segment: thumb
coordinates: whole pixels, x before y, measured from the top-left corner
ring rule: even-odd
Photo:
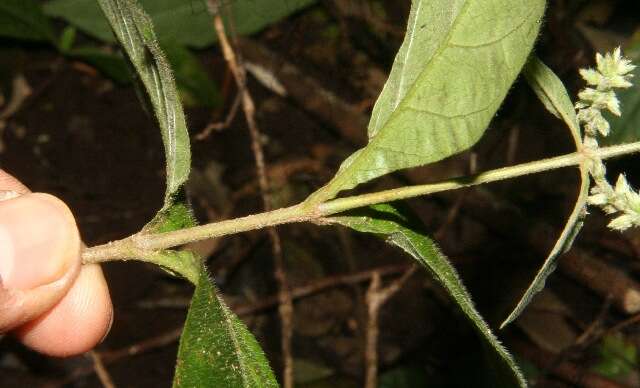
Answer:
[[[0,333],[8,331],[36,318],[53,308],[66,294],[79,270],[81,244],[78,231],[73,216],[65,204],[53,196],[36,193],[0,201]]]

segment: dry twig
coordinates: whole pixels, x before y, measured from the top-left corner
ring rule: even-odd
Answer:
[[[31,96],[33,92],[25,77],[21,74],[17,74],[12,81],[12,94],[5,106],[0,105],[2,108],[0,111],[0,122],[9,118],[20,110],[27,99]]]
[[[603,331],[601,329],[612,304],[613,299],[610,293],[605,299],[603,303],[599,312],[596,317],[586,328],[583,332],[576,340],[574,346],[580,348],[588,346],[592,343],[593,339],[598,338],[600,334],[597,334]]]
[[[605,330],[605,334],[612,334],[618,332],[627,327],[636,324],[640,322],[640,314],[637,314],[625,320],[618,323],[609,329]]]
[[[225,59],[235,79],[251,139],[251,145],[255,160],[259,184],[262,194],[265,211],[272,210],[272,204],[268,177],[266,171],[264,154],[261,141],[261,135],[255,117],[255,104],[246,86],[246,70],[240,56],[236,53],[228,39],[224,24],[220,12],[223,9],[219,0],[208,0],[209,10],[214,18],[214,26]],[[281,344],[284,368],[283,375],[283,388],[293,388],[293,359],[291,345],[291,341],[293,330],[293,306],[284,265],[281,239],[275,227],[269,227],[268,232],[272,244],[275,266],[275,277],[278,283],[279,293],[279,311],[281,322]]]
[[[204,140],[210,136],[213,131],[219,131],[228,128],[231,124],[237,113],[239,107],[242,100],[240,95],[238,94],[235,98],[233,103],[224,121],[218,122],[213,122],[209,124],[199,133],[195,137],[196,140]]]
[[[369,289],[367,290],[366,299],[368,318],[365,340],[365,388],[373,388],[377,387],[378,354],[377,350],[379,334],[379,312],[381,308],[391,297],[397,293],[410,277],[417,269],[417,265],[412,265],[401,277],[394,281],[385,288],[381,288],[381,277],[379,272],[374,272],[372,278]]]
[[[617,323],[611,327],[607,329],[601,330],[597,333],[591,336],[581,344],[584,349],[591,346],[599,341],[603,338],[609,335],[615,334],[628,327],[636,324],[640,322],[640,314],[636,314],[628,318]]]
[[[330,177],[330,173],[322,162],[311,158],[301,158],[273,163],[269,165],[267,171],[270,181],[281,182],[287,182],[290,176],[298,173],[305,172],[311,173],[315,176],[326,176]],[[241,187],[232,194],[232,201],[237,202],[246,197],[254,194],[259,189],[259,185],[255,182],[251,181]]]
[[[88,354],[92,360],[93,364],[93,368],[99,379],[104,388],[114,388],[116,387],[108,372],[103,363],[101,356],[95,351],[89,351]]]

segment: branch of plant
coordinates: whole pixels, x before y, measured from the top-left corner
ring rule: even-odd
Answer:
[[[449,179],[439,183],[409,186],[377,192],[336,199],[312,206],[302,203],[293,206],[233,219],[193,227],[170,232],[154,234],[136,234],[124,239],[85,249],[82,256],[84,264],[119,260],[136,259],[143,257],[149,257],[150,253],[204,239],[220,237],[282,224],[305,222],[312,222],[323,224],[330,222],[326,217],[349,210],[377,204],[412,198],[435,193],[469,187],[572,166],[579,166],[590,158],[580,151],[555,157],[497,169],[473,175]],[[602,159],[607,159],[640,152],[640,142],[600,148],[593,152]]]

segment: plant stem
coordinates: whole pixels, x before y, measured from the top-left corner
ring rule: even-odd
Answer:
[[[579,166],[587,158],[581,151],[560,156],[493,170],[469,176],[454,178],[439,183],[409,186],[372,193],[331,200],[313,207],[307,207],[300,204],[293,206],[233,219],[184,229],[165,233],[144,235],[138,234],[110,243],[86,249],[82,256],[84,264],[136,258],[141,252],[150,252],[166,249],[199,240],[219,237],[281,224],[309,221],[321,222],[322,218],[348,210],[372,205],[468,187],[571,166]],[[640,151],[640,142],[600,148],[594,153],[601,158],[607,159]]]
[[[493,170],[473,175],[454,178],[439,183],[409,186],[372,193],[332,200],[319,205],[319,211],[323,216],[327,216],[351,209],[420,196],[493,182],[565,167],[580,165],[586,157],[581,151],[560,156]],[[640,151],[640,142],[600,148],[596,153],[600,158],[605,159]]]
[[[195,241],[264,228],[264,227],[289,223],[308,221],[312,219],[300,206],[294,206],[256,214],[234,219],[217,222],[179,230],[165,233],[143,235],[137,234],[124,239],[86,249],[83,253],[83,263],[93,263],[136,257],[131,255],[141,251],[152,251],[166,249]]]
[[[319,205],[320,212],[325,216],[342,212],[351,209],[382,203],[389,202],[457,189],[503,180],[564,167],[579,165],[584,158],[582,154],[574,153],[547,159],[501,168],[467,176],[452,178],[438,183],[408,186],[349,197],[331,200]]]

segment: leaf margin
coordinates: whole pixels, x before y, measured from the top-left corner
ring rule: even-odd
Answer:
[[[142,8],[137,0],[97,0],[100,6],[108,20],[118,40],[124,49],[140,80],[144,86],[154,109],[155,116],[159,124],[165,149],[166,167],[166,187],[163,207],[159,213],[169,209],[173,203],[173,197],[177,194],[188,178],[191,164],[190,141],[184,114],[170,66],[155,36],[152,21]]]

